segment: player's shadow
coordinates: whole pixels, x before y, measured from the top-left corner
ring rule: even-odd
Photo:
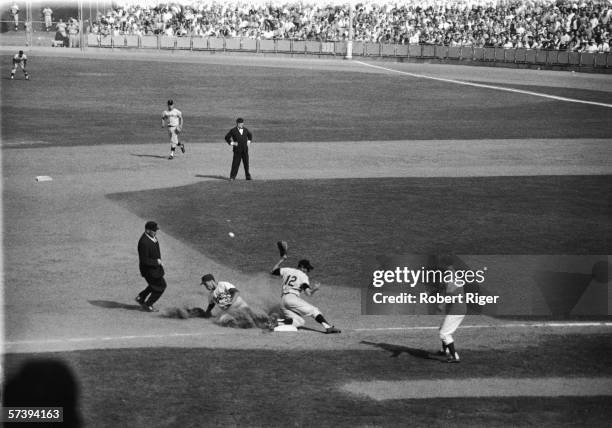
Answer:
[[[89,300],[88,302],[93,305],[96,306],[108,309],[115,309],[136,310],[141,310],[141,306],[136,304],[128,304],[119,302],[103,300]]]
[[[148,157],[153,158],[166,159],[167,157],[168,156],[160,155],[142,154],[131,153],[130,155],[132,156],[141,157]]]
[[[206,175],[196,174],[195,177],[200,178],[205,178],[223,180],[228,180],[228,177],[220,175]]]
[[[326,334],[326,332],[322,330],[312,328],[308,327],[300,326],[302,327],[298,327],[298,331],[299,330],[309,331],[322,334]]]
[[[416,358],[436,360],[436,361],[440,361],[440,358],[436,354],[422,349],[414,348],[399,345],[384,343],[378,343],[366,341],[362,341],[359,343],[367,345],[374,346],[389,352],[391,354],[390,357],[395,358],[404,353],[408,354]]]

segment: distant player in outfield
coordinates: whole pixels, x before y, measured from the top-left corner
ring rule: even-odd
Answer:
[[[283,323],[297,327],[302,327],[305,323],[304,317],[308,316],[313,318],[325,328],[327,334],[340,333],[341,331],[328,323],[318,308],[303,300],[300,296],[303,292],[309,296],[313,294],[319,289],[318,285],[311,286],[307,273],[311,271],[313,267],[308,260],[303,259],[298,262],[297,268],[280,268],[281,264],[286,260],[287,255],[282,255],[280,261],[271,269],[271,274],[282,278],[281,312],[284,317]]]
[[[11,72],[10,79],[14,79],[15,74],[18,66],[22,69],[26,80],[29,80],[29,75],[26,70],[27,61],[27,57],[21,49],[12,59],[12,68]]]
[[[14,22],[14,28],[16,32],[18,30],[19,18],[19,6],[15,3],[13,3],[9,10]]]
[[[44,21],[45,27],[47,32],[49,32],[51,27],[52,27],[52,17],[53,11],[50,7],[46,6],[42,11],[42,13],[44,17]]]
[[[171,148],[169,159],[174,159],[176,146],[178,145],[181,149],[182,153],[185,153],[185,147],[183,143],[179,142],[179,135],[182,130],[183,122],[182,112],[174,107],[174,101],[171,99],[167,101],[168,109],[163,112],[161,122],[163,128],[167,127],[170,140]]]
[[[467,307],[464,298],[461,302],[441,305],[441,309],[446,315],[439,329],[439,335],[442,342],[442,347],[438,354],[447,356],[447,362],[452,363],[456,363],[460,362],[460,357],[456,350],[453,335],[465,317],[467,312]],[[455,271],[452,260],[446,258],[443,262],[444,269],[443,276],[448,272],[453,272],[453,281],[448,281],[443,284],[443,293],[448,296],[455,296],[464,293],[463,285],[459,285],[455,280]]]

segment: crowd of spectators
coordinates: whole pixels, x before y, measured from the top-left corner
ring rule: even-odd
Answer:
[[[282,4],[241,1],[230,3],[220,1],[194,0],[190,3],[172,3],[144,6],[130,2],[98,15],[92,23],[91,33],[106,35],[128,34],[137,35],[158,34],[172,36],[212,37],[241,37],[259,39],[283,39],[329,41],[343,41],[349,39],[349,18],[353,16],[353,40],[358,41],[407,44],[431,44],[457,46],[493,47],[567,50],[583,52],[609,52],[612,33],[612,0],[588,0],[502,0],[498,1],[472,0],[443,1],[437,0],[401,0],[390,2],[368,0],[356,3],[351,14],[348,4],[310,4],[306,1]]]

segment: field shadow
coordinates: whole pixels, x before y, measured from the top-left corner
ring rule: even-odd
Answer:
[[[298,330],[308,331],[323,334],[325,334],[325,331],[313,328],[307,327],[305,327],[301,326],[303,327],[298,327]]]
[[[224,180],[226,181],[230,179],[226,176],[218,175],[206,175],[196,174],[195,177],[200,178],[206,178],[213,179]]]
[[[160,155],[142,154],[138,154],[132,153],[130,154],[131,156],[142,157],[157,158],[161,159],[165,159],[168,157],[164,155]]]
[[[440,358],[436,354],[422,349],[414,348],[399,345],[384,343],[378,343],[366,341],[362,341],[359,343],[380,348],[391,353],[390,357],[395,358],[404,353],[408,354],[416,358],[433,360],[440,361]]]
[[[136,304],[128,304],[119,302],[102,300],[89,300],[88,302],[93,305],[96,306],[109,309],[116,309],[137,310],[141,310],[141,306]]]

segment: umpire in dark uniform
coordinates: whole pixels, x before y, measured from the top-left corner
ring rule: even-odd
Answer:
[[[249,160],[248,149],[251,143],[252,135],[248,129],[244,127],[244,121],[241,117],[236,120],[236,127],[232,128],[225,136],[225,140],[229,145],[233,146],[233,158],[230,175],[230,180],[235,180],[241,161],[242,161],[245,172],[246,180],[251,180],[251,176],[249,170]]]
[[[156,234],[159,229],[157,223],[153,221],[148,221],[145,225],[145,231],[142,235],[138,243],[139,267],[141,275],[144,277],[148,285],[135,299],[142,307],[146,312],[157,312],[158,310],[152,306],[161,296],[165,290],[167,285],[164,276],[164,269],[162,265],[160,247]]]

